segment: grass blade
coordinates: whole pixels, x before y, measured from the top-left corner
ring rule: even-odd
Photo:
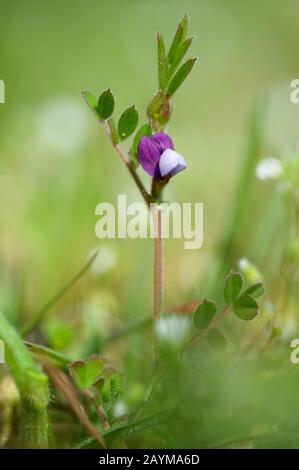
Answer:
[[[88,271],[90,267],[93,263],[98,255],[99,250],[91,256],[91,257],[88,261],[78,273],[62,287],[62,289],[55,294],[36,314],[32,320],[21,330],[21,335],[25,336],[33,330],[39,323],[48,311],[63,297],[65,293],[73,287],[84,275]]]
[[[186,61],[175,74],[170,83],[167,90],[167,95],[170,97],[174,95],[174,94],[181,85],[185,80],[192,70],[197,59],[198,58],[193,58]]]

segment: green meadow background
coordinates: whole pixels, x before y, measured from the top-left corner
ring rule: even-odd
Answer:
[[[140,122],[146,119],[145,109],[157,87],[155,32],[162,32],[168,45],[179,20],[186,11],[190,16],[190,33],[195,36],[191,54],[200,57],[193,72],[174,98],[174,111],[166,131],[173,137],[176,149],[187,161],[189,168],[171,181],[165,195],[169,201],[204,202],[204,243],[200,251],[184,250],[182,239],[165,241],[165,310],[177,303],[200,298],[210,292],[211,280],[219,262],[219,243],[228,227],[240,175],[246,156],[252,114],[261,101],[265,109],[261,123],[263,138],[258,157],[293,155],[298,149],[299,106],[290,102],[290,81],[299,76],[299,1],[256,0],[246,1],[229,0],[149,1],[53,0],[49,2],[0,0],[0,77],[6,84],[6,103],[0,106],[0,307],[18,327],[24,326],[38,309],[71,277],[81,268],[94,250],[100,248],[98,259],[90,271],[51,311],[40,328],[49,345],[74,357],[94,352],[105,335],[119,327],[151,314],[153,250],[151,240],[98,240],[95,235],[95,206],[102,201],[115,202],[118,194],[127,194],[129,201],[140,201],[140,196],[96,120],[83,103],[79,91],[87,89],[98,95],[106,88],[111,88],[116,97],[116,116],[133,103],[140,111]],[[260,181],[254,176],[251,183],[249,201],[241,212],[243,220],[237,242],[224,259],[230,268],[236,268],[239,258],[246,257],[261,271],[270,292],[274,289],[291,223],[290,215],[274,183]],[[144,365],[144,350],[150,347],[150,338],[134,334],[128,343],[124,342],[107,349],[110,356],[131,377],[136,377]],[[139,174],[149,186],[148,176],[139,168]],[[297,296],[295,291],[292,303],[296,312]]]

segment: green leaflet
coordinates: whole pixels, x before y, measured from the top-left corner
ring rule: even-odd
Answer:
[[[197,59],[193,58],[188,60],[181,66],[172,79],[167,89],[167,94],[169,97],[173,96],[173,95],[191,72],[195,63]]]
[[[92,386],[98,379],[105,365],[105,363],[102,358],[96,355],[91,355],[86,361],[78,360],[70,364],[69,366],[71,374],[75,381],[78,388],[82,391],[86,389],[90,389]]]
[[[262,296],[265,292],[265,288],[263,283],[262,282],[258,282],[252,285],[243,292],[243,295],[249,295],[255,298],[258,298]]]
[[[169,70],[169,76],[171,77],[176,70],[192,43],[193,39],[191,36],[190,38],[186,39],[178,48],[175,54]]]
[[[254,319],[258,312],[258,305],[255,299],[252,297],[248,295],[242,295],[242,296],[238,298],[235,302],[233,306],[234,313],[241,319],[247,321]]]
[[[93,112],[97,113],[97,100],[93,94],[91,92],[87,91],[82,91],[81,94],[84,100],[87,105]]]
[[[158,32],[157,36],[158,58],[158,68],[159,86],[160,90],[165,91],[168,83],[168,62],[165,50],[165,47],[163,37]]]

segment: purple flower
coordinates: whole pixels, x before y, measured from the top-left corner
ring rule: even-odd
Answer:
[[[150,137],[144,136],[141,138],[138,146],[138,159],[143,169],[151,176],[157,179],[160,179],[166,177],[171,177],[188,167],[183,157],[174,151],[173,143],[170,137],[166,134],[162,132],[159,132]]]

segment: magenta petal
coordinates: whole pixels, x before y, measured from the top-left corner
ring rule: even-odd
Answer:
[[[160,150],[161,154],[166,150],[168,149],[172,149],[173,150],[174,148],[172,140],[168,135],[162,132],[160,132],[155,134],[150,138],[154,141],[159,145]]]
[[[146,136],[143,136],[140,140],[138,146],[138,159],[143,169],[151,176],[159,177],[159,163],[160,157],[162,152],[161,152],[158,144],[153,139]]]

